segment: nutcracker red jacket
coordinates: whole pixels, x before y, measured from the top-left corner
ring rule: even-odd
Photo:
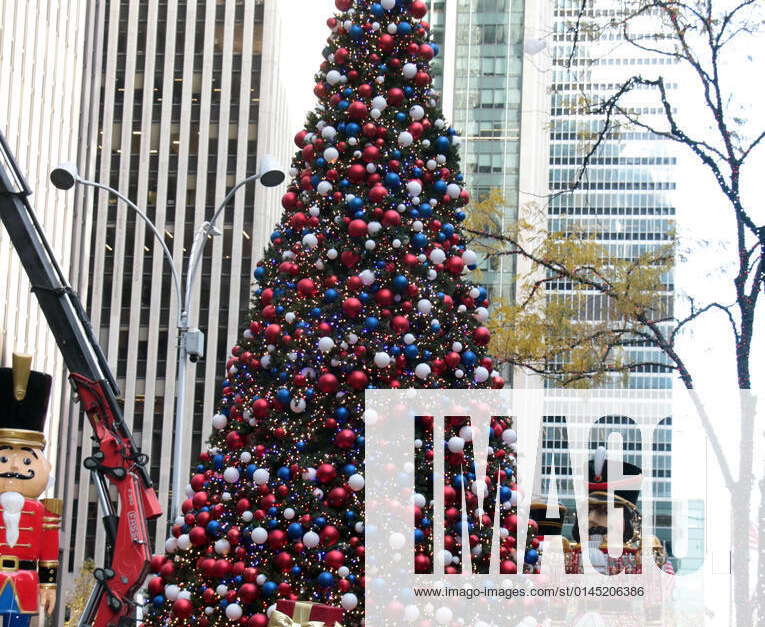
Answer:
[[[20,515],[18,540],[12,548],[7,543],[5,520],[0,516],[0,592],[8,585],[13,586],[18,605],[23,613],[37,613],[40,582],[37,568],[56,567],[58,563],[60,518],[58,513],[50,512],[40,501],[26,498]],[[35,570],[22,570],[17,568],[20,560],[38,562]],[[16,569],[11,565],[16,561]],[[0,515],[4,508],[0,507]]]

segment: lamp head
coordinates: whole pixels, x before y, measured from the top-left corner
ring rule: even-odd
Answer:
[[[56,188],[63,190],[71,189],[75,184],[79,178],[76,165],[72,163],[62,163],[50,172],[50,179]]]
[[[284,180],[286,176],[284,172],[279,165],[276,159],[271,155],[266,154],[261,158],[259,170],[260,178],[260,182],[267,187],[275,187],[281,184]]]

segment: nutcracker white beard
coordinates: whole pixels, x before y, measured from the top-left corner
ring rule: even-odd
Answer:
[[[3,520],[5,525],[6,537],[6,542],[9,547],[14,547],[18,541],[19,533],[19,522],[25,499],[23,495],[17,492],[5,492],[0,495],[0,504],[3,508]]]
[[[592,535],[592,533],[589,538],[589,556],[591,564],[596,571],[601,574],[607,574],[608,570],[607,558],[605,553],[600,548],[604,538],[604,536],[599,534]]]

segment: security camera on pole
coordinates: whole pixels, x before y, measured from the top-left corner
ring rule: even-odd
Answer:
[[[196,233],[186,265],[186,276],[185,291],[181,285],[181,269],[177,269],[171,253],[156,227],[142,210],[126,196],[109,186],[82,178],[73,164],[67,163],[60,165],[51,172],[50,179],[57,188],[67,190],[78,184],[104,190],[120,199],[140,217],[159,242],[170,269],[179,308],[177,321],[178,337],[178,362],[175,389],[176,402],[174,426],[174,445],[172,471],[171,523],[175,518],[183,498],[183,477],[185,473],[180,462],[185,435],[184,431],[186,367],[188,361],[196,362],[204,356],[204,333],[197,328],[189,328],[189,304],[206,241],[211,236],[218,236],[222,234],[215,226],[218,219],[238,190],[249,183],[259,180],[266,187],[276,187],[284,181],[285,174],[271,155],[264,155],[257,173],[242,180],[231,189],[218,207],[210,220],[203,223]]]

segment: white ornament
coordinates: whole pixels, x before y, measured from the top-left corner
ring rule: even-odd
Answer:
[[[327,181],[321,181],[317,186],[317,191],[320,195],[325,196],[331,192],[333,188],[332,184]]]
[[[412,134],[406,131],[399,134],[398,141],[399,146],[403,147],[407,147],[411,146],[414,141],[414,138]]]
[[[268,538],[268,534],[267,530],[261,527],[257,527],[251,531],[251,536],[253,541],[257,544],[264,544]]]
[[[231,547],[229,541],[225,539],[219,539],[214,543],[214,548],[217,553],[221,555],[227,555],[230,551]]]
[[[473,441],[473,427],[469,425],[465,425],[460,429],[459,434],[460,437],[467,442]]]
[[[340,153],[336,148],[332,147],[328,147],[324,152],[324,158],[330,163],[336,162],[339,157]]]
[[[324,126],[322,129],[322,134],[323,138],[331,141],[335,139],[337,132],[335,128],[331,126]]]
[[[331,351],[335,346],[334,341],[329,337],[321,337],[318,342],[318,346],[319,350],[323,353],[327,353]]]
[[[485,382],[489,377],[489,371],[485,367],[481,366],[475,368],[474,375],[474,380],[479,383]]]
[[[191,541],[188,534],[183,534],[178,537],[177,542],[178,548],[184,551],[189,549],[191,546]]]
[[[238,620],[242,617],[243,613],[242,607],[236,603],[232,603],[227,606],[225,611],[226,615],[229,620]]]
[[[327,74],[326,79],[327,77],[327,82],[334,86],[341,81],[342,76],[340,72],[336,70],[330,70]]]
[[[225,428],[228,421],[227,417],[221,414],[216,414],[212,420],[212,425],[214,428],[219,430]]]
[[[358,604],[358,599],[356,595],[352,593],[346,593],[341,596],[340,602],[342,606],[346,611],[350,611],[356,608]]]
[[[175,601],[178,597],[180,590],[179,586],[171,584],[165,587],[164,595],[167,599],[171,601]]]
[[[431,373],[431,369],[429,365],[425,363],[421,363],[416,366],[415,370],[415,374],[419,379],[424,380],[428,378]]]
[[[363,271],[359,275],[359,277],[365,286],[369,286],[373,284],[375,280],[375,273],[368,269]]]
[[[476,265],[477,261],[477,255],[474,251],[470,250],[466,250],[462,256],[463,261],[467,266],[471,266]]]
[[[318,244],[318,238],[313,234],[308,234],[303,237],[302,242],[303,246],[308,249],[314,249]]]
[[[373,240],[367,240],[365,243],[365,249],[369,251],[374,250],[376,247],[376,242]]]
[[[336,249],[332,248],[327,251],[327,257],[331,260],[335,260],[338,256],[338,252]]]
[[[414,343],[415,339],[416,339],[414,335],[410,333],[408,333],[404,335],[404,342],[408,345]]]
[[[441,607],[436,610],[435,615],[435,619],[437,623],[444,625],[449,624],[452,620],[453,616],[453,612],[450,608],[446,607]]]
[[[504,443],[509,445],[514,444],[517,440],[517,435],[514,429],[505,429],[502,434],[502,439]]]
[[[377,352],[374,357],[374,364],[379,368],[384,368],[388,366],[391,362],[391,358],[389,354],[385,352]]]
[[[388,10],[392,10],[396,5],[396,0],[381,0],[381,4],[384,9]]]
[[[435,264],[440,264],[444,262],[446,258],[446,254],[442,249],[436,248],[431,251],[430,256],[430,260]]]
[[[425,117],[425,111],[423,107],[419,105],[414,105],[410,110],[410,116],[413,120],[418,121]]]
[[[454,183],[452,183],[447,186],[447,191],[446,189],[447,194],[450,198],[455,199],[459,197],[461,190],[460,186]]]
[[[404,621],[408,623],[413,623],[417,621],[420,616],[420,612],[418,607],[414,605],[407,605],[404,610]]]
[[[370,117],[375,120],[378,120],[382,115],[382,113],[379,109],[373,108],[370,112]]]
[[[305,399],[299,398],[293,398],[290,403],[290,407],[293,413],[301,413],[305,412],[307,405]]]
[[[381,111],[383,111],[387,108],[388,104],[387,99],[383,96],[377,95],[371,102],[372,107]]]
[[[419,312],[427,315],[432,312],[432,302],[426,299],[422,299],[418,302],[417,307]]]
[[[481,322],[486,322],[489,316],[489,312],[487,308],[483,307],[480,307],[475,310],[474,315],[477,320]]]
[[[401,550],[405,546],[406,540],[403,534],[397,532],[391,534],[388,539],[390,547],[394,550]]]
[[[420,181],[415,179],[408,181],[407,186],[407,190],[410,195],[414,197],[418,196],[422,191],[422,185]]]
[[[402,69],[403,76],[407,79],[412,79],[416,76],[417,72],[417,68],[416,64],[412,63],[406,63]]]
[[[235,483],[239,480],[240,474],[238,469],[234,467],[229,467],[225,469],[223,474],[224,480],[229,483]]]
[[[178,547],[177,544],[177,540],[174,536],[166,540],[165,544],[165,548],[166,552],[171,554],[175,553]]]
[[[318,534],[312,531],[309,531],[304,534],[303,539],[303,544],[308,548],[314,548],[320,544],[320,538]]]
[[[270,477],[268,469],[257,469],[253,474],[253,482],[257,485],[263,485],[268,483]]]
[[[352,490],[357,492],[363,489],[365,484],[364,478],[361,474],[355,473],[348,478],[348,484]]]
[[[381,223],[376,221],[373,221],[368,223],[368,231],[370,235],[375,235],[382,229],[382,225]]]
[[[448,442],[448,447],[450,452],[454,453],[458,453],[464,450],[465,441],[463,438],[456,436],[452,436]]]

